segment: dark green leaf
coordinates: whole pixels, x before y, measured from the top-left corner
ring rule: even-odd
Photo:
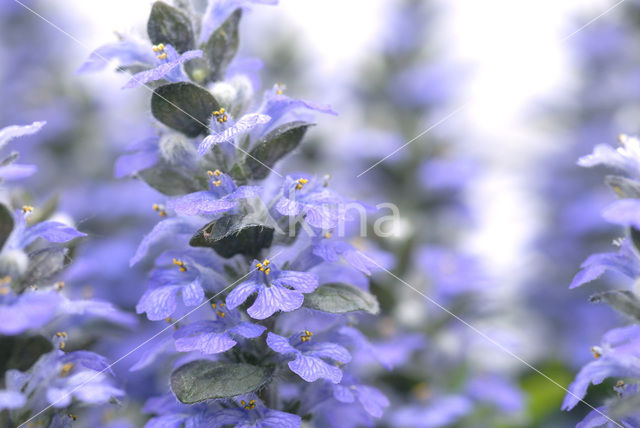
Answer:
[[[41,355],[50,351],[53,349],[51,342],[43,336],[39,335],[37,336],[0,336],[0,377],[4,377],[4,373],[10,369],[15,369],[24,371],[31,367],[38,359]]]
[[[248,167],[252,178],[257,179],[262,179],[268,176],[270,169],[274,166],[276,162],[296,148],[299,144],[307,130],[312,124],[300,121],[295,121],[280,126],[270,132],[253,147],[246,159],[246,164]]]
[[[606,184],[610,186],[616,193],[619,197],[624,198],[640,198],[640,185],[637,181],[629,179],[625,177],[619,176],[607,175],[605,179]]]
[[[242,217],[237,215],[229,215],[209,223],[198,231],[190,240],[190,245],[198,247],[209,247],[213,249],[222,257],[229,258],[237,254],[242,254],[257,257],[261,249],[269,247],[273,241],[274,228],[266,225],[253,222],[244,222]]]
[[[210,118],[213,112],[219,109],[219,105],[213,96],[205,89],[189,82],[179,82],[161,86],[154,91],[151,100],[151,110],[155,118],[164,124],[185,134],[190,137],[194,137],[207,131]]]
[[[223,363],[206,360],[196,360],[180,367],[171,374],[170,381],[172,391],[182,403],[191,404],[210,399],[229,398],[255,391],[264,386],[270,379],[271,372],[267,368],[240,363]]]
[[[236,9],[219,28],[214,31],[206,43],[203,48],[203,53],[209,64],[210,74],[210,80],[223,80],[226,69],[236,54],[239,46],[238,28],[242,13],[242,9]]]
[[[185,176],[181,171],[174,169],[169,166],[161,164],[157,165],[139,172],[138,175],[150,186],[162,193],[169,196],[182,195],[198,191],[202,189],[199,183],[191,177]]]
[[[9,208],[3,204],[0,204],[0,251],[9,236],[14,226],[14,222]]]
[[[304,306],[309,308],[332,313],[344,313],[363,310],[373,314],[379,313],[379,306],[375,296],[359,288],[343,283],[328,283],[320,286],[313,293],[305,295]]]
[[[629,230],[629,235],[632,243],[636,250],[636,251],[640,253],[640,230],[639,230],[634,227],[630,227]]]
[[[603,302],[608,304],[620,312],[635,319],[636,321],[640,321],[640,299],[632,292],[628,290],[612,290],[595,294],[589,298],[590,302],[596,303]]]
[[[170,44],[180,53],[194,48],[194,34],[191,22],[188,16],[181,11],[161,1],[157,1],[153,4],[147,24],[147,31],[150,39],[153,44]]]

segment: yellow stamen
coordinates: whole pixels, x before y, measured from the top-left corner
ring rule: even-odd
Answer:
[[[3,282],[7,283],[7,284],[11,282],[12,280],[11,276],[7,275],[4,278],[0,279],[0,283]]]
[[[227,314],[223,312],[219,310],[216,312],[219,317],[224,318],[226,315]]]
[[[304,330],[304,333],[306,333],[302,336],[301,337],[302,342],[305,342],[311,339],[311,336],[313,336],[313,334],[312,332],[308,330]]]
[[[64,342],[61,342],[59,347],[61,348],[59,349],[64,349],[66,345],[66,342],[62,341]]]
[[[2,286],[1,288],[0,286],[0,296],[4,296],[8,294],[10,291],[10,287],[6,286]]]
[[[301,178],[297,180],[296,189],[296,190],[300,190],[305,186],[303,185],[307,184],[309,180],[307,179]]]
[[[63,377],[67,376],[70,372],[73,369],[74,365],[73,363],[65,363],[62,367],[60,372],[60,376]]]
[[[222,183],[221,180],[219,180],[211,182],[217,187],[221,186]]]
[[[276,86],[277,86],[276,93],[278,95],[283,95],[284,90],[286,89],[286,85],[281,83],[277,83]]]
[[[257,263],[255,266],[262,272],[264,272],[268,275],[270,272],[270,267],[268,267],[270,263],[270,261],[269,259],[265,259],[262,263]]]
[[[173,264],[179,267],[180,272],[186,272],[187,270],[187,269],[183,261],[173,258]]]
[[[56,335],[58,337],[65,337],[65,338],[67,337],[67,333],[64,331],[60,331],[62,332],[57,332]]]
[[[155,202],[152,206],[153,210],[157,212],[161,217],[165,217],[166,215],[166,211],[164,206],[156,203]]]
[[[214,310],[217,306],[217,304],[216,303],[212,303],[211,305],[213,309],[214,307]]]
[[[324,238],[328,239],[332,237],[332,233],[331,232],[327,232],[324,234]]]
[[[227,121],[228,119],[228,117],[224,108],[220,108],[219,110],[213,112],[213,115],[219,123],[223,123]]]
[[[58,281],[58,282],[54,284],[54,289],[59,291],[63,289],[65,285],[65,282],[63,281]]]
[[[163,60],[167,58],[167,54],[168,53],[164,52],[156,57],[159,58],[157,59]]]
[[[31,213],[34,211],[34,207],[29,205],[24,205],[22,208],[22,210],[24,214]]]
[[[74,421],[76,421],[78,417],[76,416],[78,415],[68,414],[69,419],[70,418]]]
[[[597,359],[601,357],[602,355],[597,348],[593,347],[590,348],[592,349],[590,349],[594,357],[595,358]]]

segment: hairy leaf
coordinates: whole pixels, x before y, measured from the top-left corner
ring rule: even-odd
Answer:
[[[151,101],[151,110],[155,118],[164,124],[185,134],[190,137],[194,137],[207,131],[210,118],[213,112],[220,109],[216,99],[204,88],[188,82],[179,82],[161,86],[154,90]]]
[[[241,363],[223,363],[206,360],[196,360],[180,367],[171,374],[170,381],[172,391],[182,403],[191,404],[209,399],[228,398],[258,390],[270,380],[271,373],[267,368]]]
[[[246,164],[253,179],[262,179],[268,176],[270,170],[275,164],[279,160],[296,148],[299,144],[308,129],[312,124],[300,121],[295,121],[280,126],[270,132],[253,147],[246,159]]]
[[[375,296],[361,289],[345,283],[328,283],[320,286],[312,293],[305,295],[304,306],[309,308],[332,313],[344,313],[363,310],[373,314],[379,313],[379,305]]]
[[[157,1],[153,4],[147,24],[147,31],[150,39],[153,44],[170,44],[180,53],[193,49],[195,44],[193,28],[189,17],[181,11],[161,1]]]
[[[198,231],[190,240],[190,245],[198,247],[209,247],[213,249],[222,257],[229,258],[237,254],[242,254],[250,256],[257,256],[261,249],[269,247],[273,241],[274,228],[266,225],[253,222],[245,222],[241,216],[235,215],[229,215],[209,223]]]
[[[624,314],[633,318],[637,321],[640,321],[640,299],[632,292],[628,290],[612,290],[595,294],[590,297],[589,301],[594,303],[599,302],[603,302],[608,304],[615,309]]]

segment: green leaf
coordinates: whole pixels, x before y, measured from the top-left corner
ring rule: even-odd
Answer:
[[[14,222],[9,208],[3,204],[0,204],[0,251],[12,231],[14,226]]]
[[[195,44],[194,37],[194,33],[191,22],[188,16],[178,9],[171,6],[161,1],[157,1],[153,4],[147,24],[147,32],[151,41],[154,45],[162,43],[166,44],[170,44],[180,53],[194,48]]]
[[[605,177],[605,183],[613,189],[619,197],[624,198],[640,198],[640,185],[637,181],[629,179],[625,177],[620,176],[609,175]]]
[[[205,89],[189,82],[179,82],[161,86],[154,90],[151,101],[151,108],[153,116],[162,123],[191,137],[195,137],[207,131],[209,122],[213,112],[219,109],[218,101]]]
[[[10,369],[16,369],[21,371],[25,371],[31,367],[38,359],[42,355],[52,350],[53,346],[50,341],[41,335],[33,336],[0,336],[0,377],[4,377],[4,373]]]
[[[375,315],[379,310],[379,305],[375,296],[361,289],[345,283],[328,283],[320,286],[313,293],[305,295],[304,306],[309,308],[331,313],[345,313],[363,310]]]
[[[637,321],[640,321],[640,299],[632,292],[628,290],[610,290],[590,296],[589,301],[595,303],[603,302],[608,304],[615,309],[624,314],[631,317]]]
[[[209,223],[199,230],[190,240],[190,245],[198,247],[208,247],[214,249],[221,257],[230,258],[237,254],[242,254],[257,257],[261,249],[269,247],[273,240],[274,228],[266,225],[254,222],[246,223],[240,215],[229,215]]]
[[[280,126],[270,132],[253,147],[246,159],[246,164],[253,179],[262,179],[267,177],[270,171],[277,161],[296,148],[299,144],[305,134],[307,129],[314,124],[299,121],[295,121]]]
[[[170,196],[182,195],[202,190],[202,186],[192,177],[186,176],[180,171],[163,164],[159,164],[139,172],[138,175],[150,186],[163,194]]]
[[[270,381],[271,373],[267,368],[241,363],[223,363],[206,360],[196,360],[180,367],[173,372],[170,377],[171,390],[182,403],[191,404],[210,399],[229,398],[258,390]]]
[[[239,24],[242,14],[242,9],[236,9],[221,25],[220,27],[213,32],[206,43],[203,47],[203,53],[209,64],[210,70],[210,80],[223,80],[226,69],[238,51],[239,41],[238,30]]]

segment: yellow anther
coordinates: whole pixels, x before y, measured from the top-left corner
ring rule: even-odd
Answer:
[[[166,215],[166,211],[164,206],[156,203],[155,202],[152,206],[153,210],[157,212],[161,217],[165,217]]]
[[[76,416],[78,415],[68,414],[69,419],[70,418],[74,421],[76,421],[78,417]]]
[[[324,235],[323,234],[324,238],[328,239],[332,237],[332,233],[331,232],[327,232]]]
[[[187,269],[183,261],[173,258],[173,264],[179,267],[180,272],[186,272],[187,270]]]
[[[212,308],[216,309],[215,308],[217,307],[217,303],[213,303],[211,304]]]
[[[250,400],[249,403],[248,403],[243,400],[241,400],[242,407],[243,405],[245,409],[250,410],[254,408],[255,408],[255,400]]]
[[[305,184],[307,184],[309,180],[307,179],[301,178],[297,180],[296,189],[297,190],[299,190],[303,188]]]
[[[620,388],[624,386],[625,384],[624,380],[618,380],[616,384],[616,387]]]
[[[590,349],[594,357],[595,358],[597,359],[601,357],[602,355],[596,347],[591,347],[591,349]]]
[[[61,348],[59,349],[64,349],[66,345],[66,342],[62,341],[64,342],[61,342],[59,346]]]
[[[618,140],[620,144],[625,144],[629,137],[625,134],[622,134],[622,133],[618,135]]]
[[[157,46],[159,50],[163,50],[165,49],[165,45],[162,43],[161,43],[158,45]]]
[[[167,58],[167,53],[165,52],[161,53],[163,54],[157,55],[157,57],[158,59],[163,60]]]
[[[172,318],[170,317],[166,317],[165,320],[165,322],[169,324],[172,323]]]
[[[227,121],[228,119],[228,117],[224,108],[220,108],[219,110],[213,112],[213,115],[219,123],[223,123]]]
[[[277,86],[276,93],[278,95],[283,95],[284,90],[286,89],[286,85],[285,85],[281,83],[277,83],[276,86]]]
[[[217,187],[221,186],[222,183],[221,180],[219,180],[211,182]]]
[[[9,287],[5,285],[5,286],[0,287],[0,296],[3,296],[7,295],[10,291],[10,287]]]
[[[264,272],[268,275],[270,271],[270,267],[268,267],[270,263],[270,261],[269,259],[265,259],[262,263],[257,263],[255,266],[262,272]]]
[[[224,318],[226,315],[227,314],[223,312],[219,310],[216,312],[219,317]]]
[[[313,335],[313,333],[312,332],[308,330],[304,330],[304,333],[306,333],[302,336],[301,337],[302,342],[306,342],[306,341],[310,340]]]
[[[34,207],[29,205],[23,205],[22,210],[24,214],[31,213],[34,211]]]
[[[63,281],[59,281],[54,284],[54,289],[57,290],[62,290],[64,288],[65,284],[65,282]]]
[[[60,331],[62,332],[57,332],[56,335],[58,337],[62,337],[66,338],[67,337],[67,333],[64,331]]]
[[[74,365],[73,363],[65,363],[62,367],[60,372],[60,376],[63,377],[67,376],[70,372],[73,369]]]

